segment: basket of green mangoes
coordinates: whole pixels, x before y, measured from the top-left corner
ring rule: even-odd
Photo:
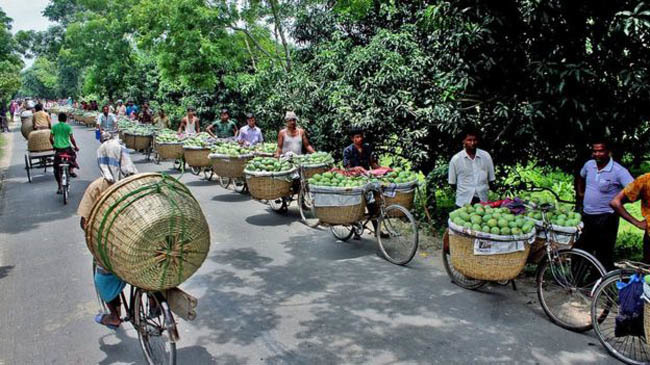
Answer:
[[[580,213],[572,211],[571,207],[561,205],[551,202],[555,207],[549,211],[544,211],[534,208],[527,213],[527,218],[533,222],[537,228],[538,234],[535,241],[532,246],[529,261],[533,263],[538,263],[545,256],[546,252],[545,248],[547,237],[544,229],[545,225],[549,231],[549,238],[552,243],[561,247],[571,248],[575,244],[579,237],[583,226],[582,217]]]
[[[290,161],[278,159],[271,157],[256,157],[246,163],[244,173],[249,191],[252,197],[259,200],[273,200],[292,195],[292,188],[293,180],[297,174],[297,169]]]
[[[154,147],[158,155],[161,160],[168,159],[178,159],[183,157],[183,144],[182,140],[179,136],[176,131],[169,129],[162,129],[156,133],[154,140]]]
[[[185,162],[191,167],[200,168],[207,168],[212,166],[212,162],[209,157],[211,151],[211,147],[214,143],[214,141],[208,133],[202,132],[201,133],[191,136],[186,137],[183,141],[183,154]]]
[[[345,225],[354,223],[363,219],[365,213],[366,205],[365,193],[368,183],[368,179],[362,176],[358,177],[348,176],[334,172],[327,172],[320,174],[316,174],[308,180],[309,192],[311,193],[314,213],[321,223],[333,225]]]
[[[253,149],[245,146],[241,146],[236,143],[220,143],[212,147],[209,157],[212,161],[212,166],[213,170],[218,176],[226,178],[244,178],[244,170],[248,161],[254,158]]]
[[[125,129],[123,133],[125,145],[129,148],[131,148],[138,151],[142,150],[146,150],[150,148],[152,144],[153,139],[154,129],[150,126],[140,125],[136,125],[126,129]]]
[[[303,155],[297,155],[293,156],[294,162],[301,167],[304,178],[308,179],[312,177],[317,174],[321,174],[329,170],[333,166],[334,162],[334,158],[329,153],[325,152],[315,152],[315,153]]]
[[[451,212],[448,223],[449,227],[449,247],[452,266],[462,274],[473,279],[494,281],[509,280],[515,278],[525,266],[536,231],[534,223],[524,216],[512,214],[508,208],[494,208],[488,205],[475,204],[465,206]]]
[[[255,148],[255,154],[256,156],[267,157],[273,157],[277,149],[278,144],[274,143],[268,142],[266,143],[261,143],[256,145]]]
[[[388,206],[396,204],[400,205],[409,210],[413,208],[415,193],[418,183],[418,174],[412,171],[396,168],[394,169],[378,179],[383,187],[383,193],[385,205]],[[402,214],[400,211],[396,211],[395,214]]]

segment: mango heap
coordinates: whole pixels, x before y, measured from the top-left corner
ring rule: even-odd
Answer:
[[[334,163],[334,158],[329,153],[325,152],[316,152],[312,154],[300,155],[294,156],[294,161],[300,165],[310,166],[311,165],[321,165],[328,164],[330,165]]]
[[[245,170],[253,172],[285,172],[290,170],[295,167],[287,160],[282,161],[278,159],[270,157],[256,157],[247,163]]]
[[[155,139],[156,143],[180,143],[181,141],[176,131],[169,129],[163,129],[158,132],[157,133]]]
[[[183,147],[201,148],[205,148],[209,147],[212,143],[211,142],[211,136],[205,132],[198,133],[199,134],[185,138],[183,141]]]
[[[262,143],[255,146],[255,150],[258,152],[265,153],[275,153],[275,152],[277,148],[277,144],[275,143]]]
[[[121,119],[123,120],[118,120],[118,128],[121,130],[123,130],[134,127],[136,124],[133,122],[127,119],[128,120]]]
[[[139,125],[134,125],[124,130],[124,133],[134,135],[144,136],[148,136],[152,135],[155,129],[151,126]]]
[[[482,206],[480,203],[473,206],[467,205],[450,213],[450,218],[453,223],[473,231],[487,233],[495,235],[519,235],[531,232],[534,228],[534,222],[522,216],[516,216],[510,213],[510,210],[506,208],[493,208],[489,206]]]
[[[344,188],[359,187],[365,186],[368,182],[367,178],[363,177],[347,177],[341,174],[329,172],[326,172],[322,174],[316,174],[308,180],[309,184],[314,186],[331,187],[340,187]]]
[[[393,171],[388,173],[380,178],[379,179],[380,182],[387,185],[392,183],[397,184],[410,183],[414,183],[418,181],[418,176],[415,172],[409,171],[404,170],[396,167]]]
[[[561,227],[574,227],[578,226],[582,222],[582,218],[581,214],[577,212],[572,212],[569,208],[561,207],[553,211],[546,213],[546,219],[550,221],[553,225]],[[528,217],[540,221],[543,219],[543,215],[541,211],[534,210],[526,214]]]
[[[241,155],[247,155],[253,153],[253,148],[241,146],[236,143],[221,143],[212,147],[212,153],[224,155],[231,157],[237,157]]]

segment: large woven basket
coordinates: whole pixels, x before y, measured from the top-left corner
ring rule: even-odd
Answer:
[[[528,262],[536,264],[540,262],[546,255],[546,240],[542,228],[542,221],[535,221],[538,234],[535,240],[531,246]],[[554,230],[551,238],[551,242],[561,248],[573,248],[579,237],[579,233],[573,234],[568,234],[560,231]],[[563,238],[566,243],[558,242],[558,238]],[[583,223],[580,223],[579,230],[583,228]]]
[[[160,159],[177,159],[182,158],[184,153],[183,148],[183,144],[180,142],[176,143],[155,143],[155,149],[158,153]]]
[[[361,204],[349,206],[337,207],[313,207],[314,215],[318,218],[321,223],[333,225],[342,225],[351,224],[362,220],[364,216],[366,207],[365,198]]]
[[[201,149],[183,147],[184,152],[183,153],[184,158],[187,164],[192,167],[211,167],[212,162],[208,156],[212,153],[210,148],[199,148]]]
[[[82,117],[82,122],[88,126],[95,126],[97,118],[94,116],[90,115],[86,115]]]
[[[321,174],[326,172],[330,170],[331,168],[331,164],[324,164],[322,165],[303,165],[302,169],[304,176],[305,179],[308,179],[312,177],[317,174]]]
[[[134,146],[133,149],[138,150],[146,150],[150,148],[153,138],[151,135],[135,135],[134,138],[134,143],[133,141]]]
[[[53,146],[50,142],[50,136],[52,130],[48,129],[33,131],[29,134],[28,139],[28,151],[33,152],[37,152],[53,150]]]
[[[476,237],[450,229],[449,246],[452,266],[463,275],[467,277],[479,280],[498,281],[514,279],[523,270],[530,251],[530,245],[526,244],[524,250],[505,254],[487,255],[474,255],[474,241]]]
[[[94,207],[87,223],[86,240],[89,249],[99,264],[127,282],[142,289],[158,291],[178,286],[192,275],[203,263],[209,250],[210,242],[209,228],[199,204],[186,187],[174,178],[155,173],[147,173],[132,176],[117,183],[104,192]]]
[[[26,117],[28,118],[21,117],[21,133],[26,140],[28,139],[29,135],[33,130],[33,118],[31,117]]]
[[[252,172],[244,170],[247,184],[249,191],[252,197],[259,200],[272,200],[292,195],[292,186],[293,182],[291,176],[295,173],[296,169],[295,168],[286,172],[276,173],[262,173]]]
[[[244,178],[244,171],[246,164],[255,156],[251,154],[233,157],[217,154],[210,154],[209,157],[212,161],[212,169],[218,176],[226,178]]]

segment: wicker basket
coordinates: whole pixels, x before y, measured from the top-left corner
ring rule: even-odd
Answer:
[[[304,178],[307,179],[311,178],[315,175],[324,173],[330,170],[331,168],[331,164],[324,164],[322,165],[304,165],[303,164],[302,169],[304,176]]]
[[[140,151],[141,150],[148,150],[151,146],[152,141],[153,139],[152,135],[134,135],[134,139],[133,143],[134,145],[133,149]]]
[[[33,119],[34,118],[30,117],[25,118],[21,117],[21,133],[26,140],[28,140],[29,135],[33,130]]]
[[[450,226],[449,245],[452,266],[463,275],[467,277],[479,280],[498,281],[514,279],[523,269],[526,263],[530,249],[530,244],[525,244],[525,250],[505,254],[487,255],[474,255],[474,243],[475,237],[462,232],[455,231]]]
[[[82,122],[88,126],[95,126],[97,118],[94,116],[90,115],[86,115],[82,117]]]
[[[155,149],[159,155],[160,159],[177,159],[182,158],[184,153],[183,149],[183,145],[180,141],[179,143],[155,143]]]
[[[42,130],[33,131],[29,134],[28,141],[28,151],[33,152],[37,152],[53,150],[53,146],[50,142],[51,129],[44,129]]]
[[[215,173],[216,174],[221,177],[234,179],[235,178],[244,178],[244,170],[246,165],[254,156],[253,154],[241,155],[237,157],[231,157],[226,155],[216,154],[210,154],[209,157],[212,161],[212,168]]]
[[[346,225],[361,221],[364,217],[366,209],[365,187],[346,188],[322,187],[309,185],[313,201],[313,209],[314,215],[318,218],[321,223],[333,225]]]
[[[212,162],[208,156],[212,153],[210,148],[191,148],[183,147],[184,152],[183,155],[186,162],[189,166],[203,168],[207,167],[211,167]]]
[[[249,191],[252,197],[259,200],[272,200],[292,195],[292,187],[293,181],[291,176],[295,173],[296,169],[295,168],[288,171],[277,173],[268,173],[252,172],[244,170],[247,184]]]
[[[362,220],[364,217],[366,207],[365,198],[363,203],[358,205],[339,207],[313,207],[314,215],[318,218],[321,223],[333,225],[345,225],[354,223]]]
[[[532,245],[528,259],[528,263],[538,264],[546,255],[546,240],[542,226],[542,221],[535,221],[536,226],[538,233],[535,240]],[[556,245],[562,248],[573,248],[579,237],[579,233],[575,234],[569,234],[555,230],[553,230],[554,235],[551,242]],[[582,221],[578,228],[578,232],[583,228],[583,224]],[[557,242],[559,237],[564,240],[565,243]]]
[[[87,246],[96,260],[105,268],[132,285],[147,290],[161,290],[176,287],[190,277],[203,263],[209,250],[210,242],[209,227],[198,203],[187,188],[180,182],[170,177],[155,173],[147,173],[132,176],[117,183],[104,192],[94,207],[89,218],[86,233]]]

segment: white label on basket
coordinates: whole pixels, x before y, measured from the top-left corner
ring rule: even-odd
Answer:
[[[504,254],[522,251],[526,250],[525,249],[525,243],[521,241],[501,242],[479,239],[474,239],[474,255],[491,255]]]

